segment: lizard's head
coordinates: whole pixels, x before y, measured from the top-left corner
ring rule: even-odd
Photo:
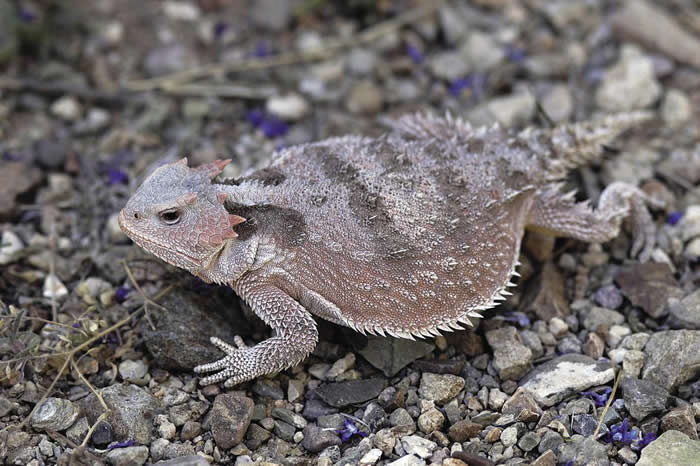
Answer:
[[[186,158],[160,167],[151,174],[129,200],[119,216],[119,226],[136,244],[167,262],[199,275],[221,251],[229,240],[237,237],[232,227],[245,221],[242,217],[229,214],[223,206],[223,200],[211,180],[220,173],[229,160],[221,160],[193,168],[188,167]]]

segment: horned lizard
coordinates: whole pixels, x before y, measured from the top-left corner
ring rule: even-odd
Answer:
[[[338,137],[283,149],[267,167],[237,179],[217,179],[228,159],[190,168],[186,158],[157,168],[130,199],[118,218],[121,227],[135,243],[166,261],[187,270],[206,281],[229,285],[274,332],[274,336],[249,348],[238,335],[232,346],[215,337],[210,340],[227,355],[218,361],[195,367],[195,373],[216,372],[199,381],[204,385],[226,380],[227,387],[286,368],[303,360],[317,345],[318,335],[314,315],[362,332],[406,338],[427,337],[461,327],[504,299],[518,263],[520,242],[526,228],[589,242],[605,242],[618,235],[623,218],[629,218],[635,235],[630,254],[646,261],[654,245],[655,227],[645,204],[648,199],[637,187],[615,181],[601,193],[597,209],[574,199],[574,192],[563,193],[562,182],[570,170],[601,156],[603,147],[623,131],[647,119],[649,114],[637,112],[608,116],[595,121],[510,133],[495,126],[475,128],[459,119],[416,114],[401,117],[389,134],[376,138],[353,136]]]

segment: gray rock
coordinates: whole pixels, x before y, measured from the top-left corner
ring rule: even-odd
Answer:
[[[643,449],[639,460],[636,466],[655,466],[662,465],[685,466],[696,466],[700,457],[700,441],[691,439],[686,435],[678,431],[670,430],[665,432]]]
[[[639,307],[653,318],[658,318],[665,314],[667,301],[671,298],[680,298],[683,293],[679,287],[671,269],[667,263],[647,263],[628,266],[620,270],[614,279],[620,285],[622,293],[629,299],[632,304]]]
[[[304,437],[301,445],[308,451],[312,453],[317,453],[328,447],[341,445],[342,441],[333,430],[325,430],[314,424],[309,424],[303,429]]]
[[[285,422],[277,420],[278,421],[274,421],[274,432],[276,436],[283,440],[288,442],[292,442],[296,431],[295,427]]]
[[[464,442],[479,435],[482,431],[484,427],[482,424],[465,420],[459,420],[450,427],[448,433],[450,439],[456,442]]]
[[[406,455],[397,460],[387,464],[387,466],[425,466],[426,462],[422,459],[412,455]]]
[[[423,459],[429,458],[438,446],[435,442],[425,439],[416,435],[410,435],[401,438],[401,444],[406,453],[410,455],[414,455]]]
[[[697,425],[695,421],[695,412],[692,406],[686,405],[670,411],[662,417],[660,426],[663,431],[675,430],[683,433],[693,440],[698,440]]]
[[[376,52],[370,48],[354,48],[349,54],[347,58],[347,64],[348,70],[357,75],[366,75],[371,73],[377,65],[378,59]]]
[[[627,45],[622,48],[619,62],[606,71],[605,75],[595,95],[595,100],[598,107],[608,111],[627,111],[645,108],[654,103],[661,93],[661,87],[655,77],[652,60],[644,55],[635,47]]]
[[[218,447],[224,449],[229,449],[241,443],[252,419],[254,406],[253,399],[231,393],[225,393],[217,396],[214,401],[213,405],[204,422],[204,428],[211,430],[214,439]]]
[[[520,383],[521,387],[532,392],[539,405],[552,406],[571,394],[577,393],[596,385],[603,385],[614,379],[614,370],[608,363],[596,361],[587,356],[576,354],[568,354],[554,359],[535,368]]]
[[[537,415],[538,417],[542,415],[542,410],[537,403],[532,393],[520,386],[513,395],[507,400],[505,402],[502,407],[502,412],[504,415],[511,414],[517,417],[524,410]]]
[[[277,385],[264,380],[256,380],[251,389],[253,393],[264,398],[269,398],[275,400],[280,400],[284,399],[284,394],[281,388]]]
[[[80,413],[80,409],[78,405],[66,399],[48,397],[44,402],[32,416],[31,420],[31,424],[34,429],[60,432],[65,430],[72,426],[77,419]]]
[[[21,254],[24,249],[24,245],[20,238],[12,230],[4,230],[0,239],[0,265],[4,266],[16,261],[21,257]]]
[[[505,128],[510,128],[528,124],[532,119],[536,110],[536,101],[534,96],[530,93],[520,92],[500,97],[492,98],[487,102],[478,106],[467,115],[467,119],[472,123],[476,125],[489,125],[494,123],[498,123]]]
[[[436,408],[430,408],[418,417],[417,422],[418,427],[423,433],[428,434],[432,433],[432,432],[441,430],[445,420],[445,416]]]
[[[78,445],[83,442],[84,437],[88,431],[89,427],[88,421],[86,417],[80,417],[66,432],[66,437]]]
[[[128,466],[135,465],[139,466],[144,464],[148,458],[149,454],[149,449],[145,446],[132,446],[134,447],[116,448],[109,451],[106,455],[107,463],[113,466]]]
[[[434,350],[435,346],[424,341],[369,336],[365,339],[355,339],[351,340],[354,349],[374,367],[383,372],[387,377],[391,377],[395,375],[402,369],[414,361],[427,356]]]
[[[643,419],[649,415],[661,412],[665,409],[669,399],[669,394],[667,390],[652,382],[629,377],[625,377],[621,385],[625,406],[633,418],[639,420]]]
[[[17,30],[18,26],[18,16],[13,3],[7,0],[0,0],[0,65],[4,65],[13,59],[16,55],[18,48]]]
[[[589,414],[578,414],[571,417],[573,418],[571,423],[573,432],[584,436],[585,437],[591,436],[595,431],[597,427],[598,422],[597,418]],[[605,433],[605,426],[603,423],[601,433]]]
[[[270,439],[272,435],[269,431],[265,429],[254,423],[251,423],[249,427],[246,434],[246,445],[252,450],[256,449],[265,442]]]
[[[669,15],[660,7],[664,4],[651,3],[644,0],[637,0],[624,3],[624,5],[613,18],[612,23],[613,29],[623,37],[643,44],[661,52],[683,63],[700,68],[700,57],[697,52],[700,48],[700,40],[686,31]]]
[[[541,437],[537,433],[533,432],[528,432],[523,435],[518,443],[518,445],[523,451],[528,452],[532,450],[537,447],[541,440]]]
[[[390,424],[394,427],[402,427],[404,431],[407,431],[411,433],[415,432],[416,426],[414,421],[410,414],[406,409],[402,408],[398,408],[393,411],[390,416],[389,419]]]
[[[496,41],[492,35],[477,31],[473,31],[467,38],[460,47],[459,51],[462,56],[464,61],[468,63],[471,70],[479,72],[486,72],[505,60],[505,52],[502,46]]]
[[[197,63],[196,57],[181,43],[175,42],[151,49],[144,61],[144,69],[149,76],[156,76],[176,72],[185,69],[193,68]]]
[[[629,376],[634,378],[638,378],[644,365],[645,356],[643,352],[638,350],[626,350],[626,351],[623,357],[623,369],[625,374]]]
[[[541,105],[545,112],[554,123],[563,123],[569,121],[574,109],[574,104],[572,95],[567,86],[563,85],[554,85],[542,98]]]
[[[538,447],[538,452],[542,453],[548,450],[558,451],[559,447],[565,442],[561,435],[556,432],[550,431],[552,430],[547,430],[542,437]]]
[[[282,119],[292,121],[297,121],[303,118],[310,111],[310,107],[305,98],[296,93],[290,93],[290,94],[279,96],[275,96],[268,99],[266,103],[266,108],[268,112]]]
[[[556,466],[557,458],[555,454],[552,450],[547,450],[537,458],[533,461],[532,466]]]
[[[642,379],[651,381],[671,392],[679,385],[698,376],[700,372],[700,352],[696,350],[700,347],[700,330],[679,330],[677,331],[664,331],[653,334],[645,347],[646,361],[642,375]]]
[[[246,335],[249,331],[250,325],[237,308],[231,305],[232,294],[228,301],[223,299],[216,293],[200,294],[190,291],[174,289],[158,302],[168,311],[155,307],[149,311],[150,319],[155,324],[155,330],[144,320],[141,328],[146,346],[153,358],[153,365],[170,370],[191,370],[194,366],[216,360],[223,354],[210,343],[209,336],[216,336],[229,342],[234,334]]]
[[[576,465],[595,466],[606,466],[610,465],[610,461],[608,457],[608,453],[606,445],[597,441],[591,437],[587,437],[577,445],[575,456],[572,463]]]
[[[188,455],[175,458],[154,463],[154,465],[163,466],[208,466],[210,465],[209,461],[205,458],[199,455],[190,454]]]
[[[370,80],[363,80],[355,84],[350,91],[346,103],[346,107],[351,113],[360,114],[373,114],[382,110],[384,103],[384,99],[383,90],[376,84]]]
[[[142,360],[125,360],[120,363],[118,369],[119,373],[124,380],[128,381],[132,381],[141,379],[145,376],[148,371],[148,365]]]
[[[583,326],[590,331],[594,332],[603,325],[608,328],[613,325],[622,324],[625,320],[624,315],[616,311],[600,307],[593,306],[588,312],[583,319]]]
[[[650,337],[649,333],[644,333],[640,332],[628,336],[624,338],[620,346],[622,348],[629,350],[641,350],[645,347]]]
[[[691,102],[687,95],[683,92],[677,89],[670,89],[667,92],[662,102],[661,109],[661,115],[665,123],[671,127],[678,127],[690,119],[693,111]]]
[[[672,328],[681,329],[689,329],[700,330],[700,290],[697,290],[681,300],[672,298],[668,300],[668,307],[670,315],[668,322]]]
[[[421,398],[433,401],[439,404],[443,404],[454,398],[465,386],[464,378],[449,374],[441,374],[423,373],[421,378],[419,392]]]
[[[271,416],[276,419],[278,419],[296,427],[301,429],[305,427],[307,424],[306,420],[300,415],[295,413],[288,409],[279,407],[272,408]]]
[[[454,45],[464,37],[465,37],[470,28],[467,20],[461,13],[461,11],[448,3],[446,2],[441,5],[439,12],[439,21],[444,37],[449,44]]]
[[[618,451],[618,456],[623,460],[625,464],[633,465],[637,463],[638,457],[637,453],[634,452],[629,446],[625,446]]]
[[[510,426],[503,430],[500,436],[500,440],[506,448],[512,446],[516,444],[518,440],[518,429],[514,426]]]
[[[102,423],[110,426],[111,440],[120,441],[132,440],[138,444],[148,445],[151,440],[151,433],[155,416],[162,413],[164,409],[161,401],[142,388],[132,384],[123,383],[106,387],[101,392],[102,398],[113,413]],[[96,395],[92,394],[79,402],[90,423],[93,424],[102,413],[103,409]]]
[[[433,75],[437,78],[452,81],[465,77],[471,70],[467,61],[461,53],[454,51],[446,51],[435,54],[428,59],[428,67]]]
[[[594,294],[593,298],[596,303],[604,308],[611,309],[618,309],[623,303],[623,297],[619,289],[613,285],[608,285],[598,289]],[[614,322],[619,324],[620,322]]]
[[[316,390],[316,394],[326,403],[331,406],[338,408],[354,404],[362,403],[371,399],[376,398],[385,386],[385,380],[380,378],[371,378],[373,379],[356,380],[325,384],[321,386]]]
[[[493,367],[499,372],[499,377],[504,380],[518,380],[529,370],[533,356],[531,349],[524,345],[515,327],[508,326],[486,332],[486,338],[494,353]]]
[[[256,0],[252,5],[249,11],[251,21],[257,27],[271,31],[282,31],[287,27],[292,19],[293,11],[293,2],[290,0]]]

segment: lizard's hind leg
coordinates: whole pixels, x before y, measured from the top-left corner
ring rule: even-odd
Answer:
[[[655,224],[645,204],[652,202],[640,189],[622,182],[615,182],[608,186],[601,194],[597,208],[592,208],[588,201],[576,203],[573,192],[565,194],[561,192],[558,185],[553,185],[552,189],[545,191],[537,198],[528,218],[527,228],[556,236],[572,238],[588,242],[602,243],[611,240],[619,234],[622,221],[627,217],[631,223],[633,239],[631,257],[638,256],[641,262],[647,261],[655,244]]]

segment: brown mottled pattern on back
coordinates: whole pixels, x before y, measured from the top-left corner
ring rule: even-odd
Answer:
[[[400,330],[410,321],[410,327],[422,328],[459,315],[465,310],[489,303],[498,289],[507,281],[517,256],[526,210],[534,195],[534,190],[513,199],[506,197],[509,191],[514,196],[521,191],[506,187],[505,179],[517,172],[522,186],[535,184],[534,174],[526,172],[527,162],[502,163],[499,146],[488,152],[472,153],[448,141],[422,139],[345,137],[290,149],[271,166],[285,176],[285,196],[274,201],[299,208],[305,219],[309,242],[297,250],[294,261],[294,276],[304,287],[317,292],[338,307],[346,318],[359,326],[368,325]],[[477,147],[489,145],[486,138],[473,144]],[[325,287],[324,283],[335,283],[334,287]]]

